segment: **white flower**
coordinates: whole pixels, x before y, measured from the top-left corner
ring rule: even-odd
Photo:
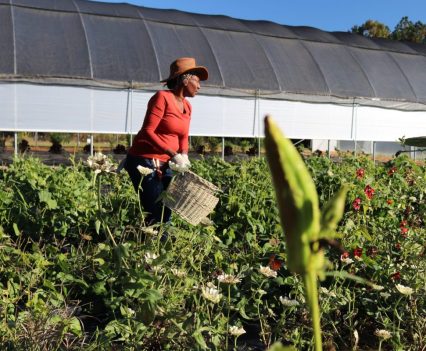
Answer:
[[[154,171],[150,168],[144,167],[140,165],[139,166],[138,164],[137,169],[143,177],[144,176],[151,174]]]
[[[296,300],[289,299],[286,297],[284,297],[280,296],[279,299],[282,304],[287,307],[299,306],[299,302]]]
[[[213,282],[209,282],[205,285],[207,285],[207,287],[212,288],[216,288],[216,286]]]
[[[135,315],[136,314],[135,310],[131,309],[132,308],[127,308],[127,311],[130,316]]]
[[[186,276],[188,274],[185,271],[174,268],[171,269],[172,274],[178,277],[178,278],[182,278]]]
[[[86,163],[95,173],[96,174],[103,172],[110,173],[108,172],[113,172],[115,168],[111,161],[109,160],[107,156],[102,154],[103,153],[95,153],[95,155],[93,156],[89,156]]]
[[[154,265],[156,266],[152,266],[151,269],[154,273],[164,273],[164,268],[158,265]]]
[[[158,230],[157,230],[152,227],[145,227],[141,229],[143,230],[142,231],[146,234],[154,236],[158,234]]]
[[[269,268],[271,267],[268,266],[260,266],[259,272],[265,276],[269,278],[273,277],[273,278],[277,277],[277,272]]]
[[[157,257],[159,256],[154,253],[146,252],[144,256],[146,262],[149,264],[157,258],[159,258]]]
[[[400,284],[397,284],[396,287],[399,292],[404,295],[406,295],[408,296],[412,294],[414,290],[412,288],[404,286]]]
[[[354,262],[351,258],[348,257],[344,258],[341,256],[341,259],[340,259],[342,263],[346,264],[346,265],[350,264]]]
[[[380,292],[380,296],[384,297],[385,299],[391,296],[392,295],[386,292],[382,292],[381,294]]]
[[[375,336],[376,336],[385,340],[390,339],[392,335],[389,331],[382,329],[380,330],[376,329],[375,333],[374,331]]]
[[[243,327],[232,326],[230,327],[229,328],[229,333],[234,336],[238,337],[239,336],[246,333],[246,332]]]
[[[220,300],[222,296],[223,295],[219,293],[219,290],[213,287],[202,287],[202,296],[206,299],[214,303],[218,303]]]
[[[374,290],[380,291],[384,289],[384,287],[379,285],[373,284],[372,287]]]
[[[319,291],[322,293],[331,297],[337,297],[336,293],[332,291],[330,291],[326,288],[325,287],[321,287],[320,286]]]
[[[217,277],[217,278],[220,283],[229,284],[236,284],[242,281],[237,277],[230,274],[222,274]]]

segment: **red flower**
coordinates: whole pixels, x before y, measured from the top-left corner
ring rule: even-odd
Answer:
[[[356,170],[356,177],[359,179],[363,178],[365,174],[365,170],[362,168],[360,168]]]
[[[400,249],[401,251],[401,244],[400,243],[396,243],[395,245],[395,249],[399,251]]]
[[[401,232],[401,235],[405,238],[407,237],[408,229],[407,227],[402,227],[400,228]]]
[[[373,195],[374,197],[375,190],[369,185],[367,185],[364,190],[365,193],[368,198],[368,199],[372,199]]]
[[[407,225],[407,221],[406,220],[402,220],[400,223],[400,228],[405,227]]]
[[[388,176],[393,176],[393,175],[397,170],[397,168],[395,167],[391,167],[393,168],[389,169],[388,174]]]
[[[353,202],[352,205],[355,211],[359,211],[361,206],[360,207],[361,203],[361,199],[360,198],[356,198]]]
[[[282,262],[280,260],[276,259],[276,255],[274,254],[272,254],[269,259],[269,266],[272,270],[277,271],[281,268]]]
[[[401,279],[401,275],[400,272],[396,272],[390,275],[391,279],[395,280],[399,280]]]
[[[349,252],[345,251],[341,254],[340,259],[340,261],[343,261],[349,258],[350,256]]]
[[[389,205],[393,204],[393,200],[391,199],[389,199],[386,201],[388,205]]]
[[[353,253],[354,255],[354,257],[361,257],[363,249],[359,247],[355,248]]]

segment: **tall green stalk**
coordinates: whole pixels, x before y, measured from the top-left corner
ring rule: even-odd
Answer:
[[[347,189],[343,188],[338,193],[324,208],[322,214],[319,208],[319,202],[315,185],[300,155],[289,139],[285,138],[273,120],[267,116],[265,120],[265,144],[267,157],[270,168],[280,215],[280,220],[284,231],[287,251],[287,265],[290,270],[303,276],[306,300],[310,311],[314,336],[315,351],[322,351],[322,346],[320,320],[320,311],[318,299],[318,277],[323,277],[325,272],[325,260],[324,253],[320,245],[320,240],[332,239],[339,221],[343,214],[344,205]]]

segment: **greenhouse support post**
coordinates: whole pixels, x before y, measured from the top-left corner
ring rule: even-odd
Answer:
[[[18,153],[18,140],[17,142],[18,137],[18,133],[16,132],[14,132],[14,151],[15,157]]]
[[[376,147],[376,143],[374,140],[372,143],[372,151],[371,149],[373,161],[375,164],[375,157]]]
[[[92,133],[90,136],[90,155],[93,156],[94,152],[94,137]]]
[[[255,95],[255,120],[257,115],[257,122],[258,120],[257,128],[258,148],[258,156],[260,159],[261,152],[260,147],[261,149],[261,137],[260,133],[261,123],[262,122],[260,118],[260,104],[259,95],[260,90],[258,89],[257,88]]]
[[[222,137],[222,160],[226,159],[225,158],[225,150],[224,152],[225,146],[225,139],[226,138]]]
[[[328,139],[327,142],[327,153],[329,159],[330,157],[330,139]]]

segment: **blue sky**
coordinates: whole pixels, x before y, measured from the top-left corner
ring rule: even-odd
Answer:
[[[145,7],[169,9],[176,9],[189,12],[208,14],[220,14],[242,19],[263,20],[268,20],[282,24],[293,25],[306,25],[329,31],[348,31],[354,25],[359,25],[370,19],[377,20],[385,24],[392,30],[403,16],[408,16],[413,22],[420,21],[426,24],[426,0],[178,0],[108,0],[105,2],[126,2]]]

